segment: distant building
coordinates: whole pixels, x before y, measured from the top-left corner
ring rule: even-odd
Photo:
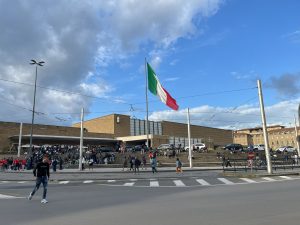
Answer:
[[[269,140],[269,147],[273,149],[274,150],[282,146],[292,146],[296,148],[297,148],[297,146],[295,128],[285,128],[284,126],[278,125],[274,125],[276,126],[271,126],[267,127],[268,136]],[[264,144],[263,130],[262,127],[257,127],[255,128],[250,128],[238,130],[234,131],[234,142],[237,143],[247,146],[251,145]],[[297,127],[298,133],[299,135],[300,133],[300,127]]]

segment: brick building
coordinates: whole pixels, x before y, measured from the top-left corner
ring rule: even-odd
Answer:
[[[116,114],[112,114],[84,121],[84,145],[88,144],[105,145],[115,145],[119,142],[124,142],[129,145],[145,144],[147,139],[146,130],[146,120],[134,119],[127,115]],[[188,145],[188,137],[187,124],[164,121],[157,122],[153,121],[149,121],[149,140],[150,146],[155,147],[167,143],[184,146]],[[79,145],[80,127],[80,123],[76,123],[71,126],[73,127],[46,125],[34,125],[33,134],[33,144],[37,145],[50,144],[70,144]],[[233,142],[232,131],[222,129],[191,125],[191,143],[203,142],[210,148],[218,146],[222,146]],[[0,151],[8,151],[10,148],[18,146],[19,133],[20,129],[20,123],[8,122],[0,122]],[[22,145],[29,143],[31,124],[23,124],[22,141]]]

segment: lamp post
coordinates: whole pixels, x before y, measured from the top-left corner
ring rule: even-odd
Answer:
[[[36,67],[35,79],[34,90],[33,108],[32,111],[32,119],[30,135],[30,144],[29,155],[31,155],[32,151],[32,143],[33,127],[34,122],[35,108],[36,91],[37,75],[37,67],[39,66],[43,66],[44,62],[45,63],[44,61],[36,62],[36,60],[32,59],[30,63],[31,65],[35,65]]]

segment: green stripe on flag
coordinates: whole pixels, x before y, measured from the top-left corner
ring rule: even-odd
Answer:
[[[157,81],[155,72],[153,70],[149,64],[147,62],[148,78],[148,88],[152,94],[157,95]]]

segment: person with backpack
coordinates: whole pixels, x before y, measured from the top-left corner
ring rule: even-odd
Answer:
[[[182,173],[182,164],[180,160],[179,159],[178,157],[176,160],[176,173]]]

